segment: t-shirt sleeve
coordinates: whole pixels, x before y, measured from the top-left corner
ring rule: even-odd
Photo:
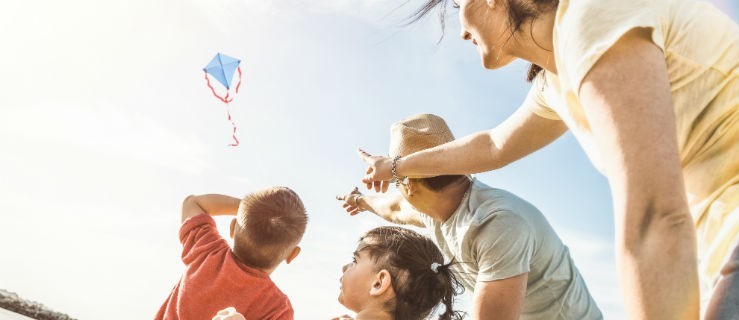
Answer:
[[[496,212],[494,217],[488,220],[481,226],[472,245],[478,266],[478,272],[477,281],[491,281],[504,279],[519,275],[530,271],[530,264],[533,253],[534,239],[533,230],[525,219],[510,211]]]
[[[635,0],[631,1],[615,0],[562,0],[559,5],[555,25],[555,54],[560,79],[568,82],[569,87],[578,95],[580,86],[585,76],[605,52],[609,49],[627,32],[636,28],[647,28],[652,30],[652,40],[658,47],[664,51],[664,36],[662,30],[663,22],[660,13],[665,11],[663,7],[661,11],[659,7],[669,5],[665,2],[653,0]]]
[[[559,116],[546,102],[542,94],[543,88],[545,88],[545,82],[544,73],[540,72],[535,78],[524,102],[521,108],[525,108],[537,115],[544,118],[552,120],[560,120]]]
[[[222,237],[218,233],[214,219],[209,214],[200,214],[186,220],[181,226],[179,234],[180,240],[183,246],[182,259],[187,267],[194,262],[202,259],[209,253],[215,250],[220,249],[228,245]]]

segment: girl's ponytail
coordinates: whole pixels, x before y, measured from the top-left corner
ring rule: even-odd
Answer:
[[[461,311],[455,311],[453,308],[454,297],[463,293],[464,289],[457,278],[455,273],[450,266],[457,264],[453,260],[448,263],[441,265],[437,268],[438,273],[437,278],[439,281],[439,286],[443,294],[441,300],[441,304],[444,308],[444,312],[439,315],[439,320],[460,320],[464,318],[465,313]]]

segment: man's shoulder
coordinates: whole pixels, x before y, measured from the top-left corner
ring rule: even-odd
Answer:
[[[515,220],[516,216],[524,218],[524,220],[528,220],[530,216],[541,216],[540,211],[529,202],[507,190],[491,187],[476,180],[473,186],[468,204],[468,209],[473,217],[473,222],[479,225],[485,224],[497,216],[514,216],[510,218]]]
[[[497,201],[498,205],[502,206],[511,203],[522,202],[526,202],[524,199],[513,193],[505,189],[493,187],[476,179],[475,178],[471,190],[471,200],[476,199],[480,202]]]

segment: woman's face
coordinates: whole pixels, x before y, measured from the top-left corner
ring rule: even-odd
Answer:
[[[347,308],[355,312],[359,312],[366,303],[370,301],[370,291],[376,278],[375,263],[365,251],[354,252],[353,261],[342,268],[343,274],[340,280],[341,284],[341,290],[338,301]]]
[[[465,40],[469,40],[475,47],[481,58],[483,66],[488,69],[495,69],[506,65],[516,58],[509,53],[509,45],[513,43],[508,24],[508,18],[507,9],[502,0],[455,0],[455,7],[458,7],[461,30],[461,37]]]

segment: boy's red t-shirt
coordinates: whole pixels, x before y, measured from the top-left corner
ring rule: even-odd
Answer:
[[[293,309],[286,295],[281,292],[265,272],[250,267],[237,260],[227,242],[218,234],[214,219],[206,214],[200,214],[185,221],[181,227],[179,236],[183,246],[182,259],[186,266],[186,271],[158,312],[155,319],[175,319],[210,320],[218,311],[232,306],[248,320],[270,319],[293,320]]]

